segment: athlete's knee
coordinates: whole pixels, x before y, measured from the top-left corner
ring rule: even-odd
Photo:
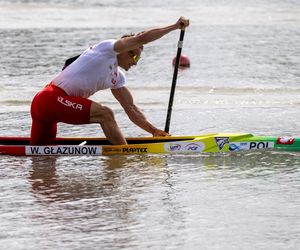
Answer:
[[[101,123],[110,122],[115,122],[115,119],[114,114],[111,108],[95,103],[93,103],[91,111],[90,120],[92,122],[97,122]]]
[[[111,108],[107,107],[104,107],[104,113],[102,115],[104,121],[115,121],[115,117],[113,112]]]

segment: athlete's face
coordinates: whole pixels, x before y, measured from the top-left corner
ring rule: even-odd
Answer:
[[[140,58],[142,50],[139,47],[138,49],[132,50],[122,53],[118,55],[118,65],[127,71],[131,68],[131,66],[137,65],[138,62]]]

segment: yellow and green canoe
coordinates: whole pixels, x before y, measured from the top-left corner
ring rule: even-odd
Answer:
[[[127,138],[128,145],[110,145],[108,141],[104,138],[57,138],[56,145],[38,146],[33,146],[29,145],[29,138],[25,137],[0,137],[0,154],[5,155],[34,156],[53,155],[107,155],[105,156],[114,155],[147,154],[194,154],[205,153],[232,152],[250,150],[270,150],[293,151],[300,151],[300,138],[281,136],[255,136],[251,134],[243,133],[216,133],[214,134],[209,134],[193,136],[148,137]]]

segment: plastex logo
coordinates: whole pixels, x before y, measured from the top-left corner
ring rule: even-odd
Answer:
[[[219,149],[220,150],[222,150],[225,145],[229,143],[229,137],[216,137],[214,138]]]

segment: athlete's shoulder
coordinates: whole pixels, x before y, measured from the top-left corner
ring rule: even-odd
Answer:
[[[123,71],[118,68],[118,74],[117,81],[115,85],[110,88],[113,89],[117,89],[122,87],[125,86],[126,82],[126,77]]]
[[[96,50],[97,51],[103,51],[114,52],[114,45],[117,40],[113,39],[110,39],[102,41],[101,42],[93,46],[92,48]]]

